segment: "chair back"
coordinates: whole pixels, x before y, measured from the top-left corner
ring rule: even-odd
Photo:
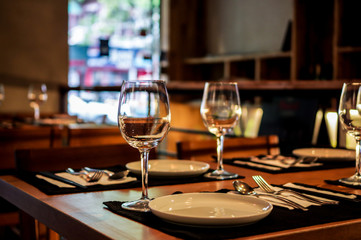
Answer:
[[[15,149],[38,148],[47,148],[51,147],[51,143],[52,127],[37,127],[25,127],[10,129],[6,129],[0,128],[0,170],[15,170]]]
[[[129,162],[140,160],[140,155],[139,151],[128,144],[116,144],[114,145],[103,145],[83,147],[43,148],[45,149],[22,149],[16,150],[16,166],[19,171],[28,171],[32,172],[43,171],[58,171],[63,170],[69,167],[77,169],[87,166],[88,167],[97,168],[108,167],[118,165],[124,165]],[[156,154],[153,149],[150,154],[150,158],[156,158]]]
[[[279,139],[277,135],[269,135],[267,136],[261,136],[253,138],[245,138],[241,137],[231,138],[226,138],[224,142],[224,146],[223,153],[224,158],[241,157],[248,157],[257,155],[262,154],[280,154],[279,143]],[[204,140],[192,140],[177,142],[177,156],[179,159],[202,160],[213,160],[212,156],[217,155],[216,150],[217,146],[216,139]]]
[[[66,145],[71,147],[84,146],[108,145],[113,144],[127,143],[121,135],[119,128],[115,126],[98,127],[88,127],[70,127],[67,129],[68,141]]]

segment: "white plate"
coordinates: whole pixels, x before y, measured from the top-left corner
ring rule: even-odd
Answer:
[[[259,221],[269,215],[273,208],[271,204],[261,199],[245,196],[222,193],[185,193],[165,196],[156,198],[150,202],[149,206],[155,215],[165,220],[179,224],[203,227],[224,227],[246,225]]]
[[[186,177],[193,176],[197,176],[201,174],[206,172],[209,168],[209,164],[203,162],[186,160],[148,160],[148,172],[149,176],[166,177],[177,177],[182,176]],[[141,174],[141,170],[140,161],[132,162],[126,164],[127,169],[136,174]]]
[[[317,157],[321,159],[322,160],[335,160],[333,161],[340,160],[355,160],[355,151],[351,150],[343,149],[323,148],[303,148],[301,149],[297,149],[293,150],[293,154],[297,156],[306,157]]]

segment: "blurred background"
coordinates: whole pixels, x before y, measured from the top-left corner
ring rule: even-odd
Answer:
[[[116,126],[116,110],[118,103],[118,94],[122,81],[138,79],[163,79],[167,82],[171,103],[173,133],[169,137],[167,151],[174,152],[174,142],[185,138],[184,134],[195,133],[201,135],[206,131],[199,114],[200,100],[205,81],[229,80],[238,82],[243,110],[242,120],[233,134],[240,136],[251,136],[276,134],[280,137],[281,147],[285,153],[301,145],[345,146],[344,134],[333,117],[333,126],[326,122],[326,113],[336,111],[341,88],[343,82],[360,79],[361,73],[358,67],[361,59],[361,35],[354,27],[358,22],[358,10],[361,4],[356,1],[334,0],[321,0],[316,2],[309,0],[271,0],[267,1],[257,0],[83,0],[36,0],[32,1],[18,0],[14,2],[0,1],[0,82],[5,90],[5,96],[0,106],[0,115],[12,118],[31,117],[33,112],[28,103],[27,93],[30,83],[46,83],[48,91],[48,100],[40,106],[42,117],[49,117],[55,114],[66,114],[77,117],[81,122]]]

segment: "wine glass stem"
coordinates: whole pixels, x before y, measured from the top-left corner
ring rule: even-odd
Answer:
[[[40,118],[40,109],[38,104],[34,104],[34,118],[35,120],[39,120]]]
[[[360,154],[361,148],[361,139],[357,137],[356,140],[356,176],[359,178],[361,178],[361,152]]]
[[[149,151],[151,150],[147,149],[142,149],[140,150],[141,162],[141,170],[142,184],[142,195],[141,199],[148,199],[148,167]]]
[[[222,171],[223,171],[223,151],[224,139],[224,135],[221,135],[217,136],[217,170]]]

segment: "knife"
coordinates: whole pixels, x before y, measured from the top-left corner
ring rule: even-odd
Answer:
[[[39,174],[56,180],[72,185],[78,187],[85,189],[87,189],[87,187],[85,186],[68,179],[61,177],[50,172],[46,172],[47,171],[43,172],[39,172]]]
[[[259,163],[248,161],[235,160],[233,163],[239,165],[245,165],[253,167],[265,169],[273,171],[278,171],[283,170],[281,169],[283,168],[269,165],[264,165],[266,164]]]
[[[358,202],[361,200],[357,199],[357,195],[339,192],[320,188],[318,189],[313,186],[309,186],[305,184],[297,183],[287,183],[282,186],[286,187],[301,190],[302,190],[314,193],[318,193],[318,194],[330,197],[336,197],[344,199],[348,199],[353,201]]]

